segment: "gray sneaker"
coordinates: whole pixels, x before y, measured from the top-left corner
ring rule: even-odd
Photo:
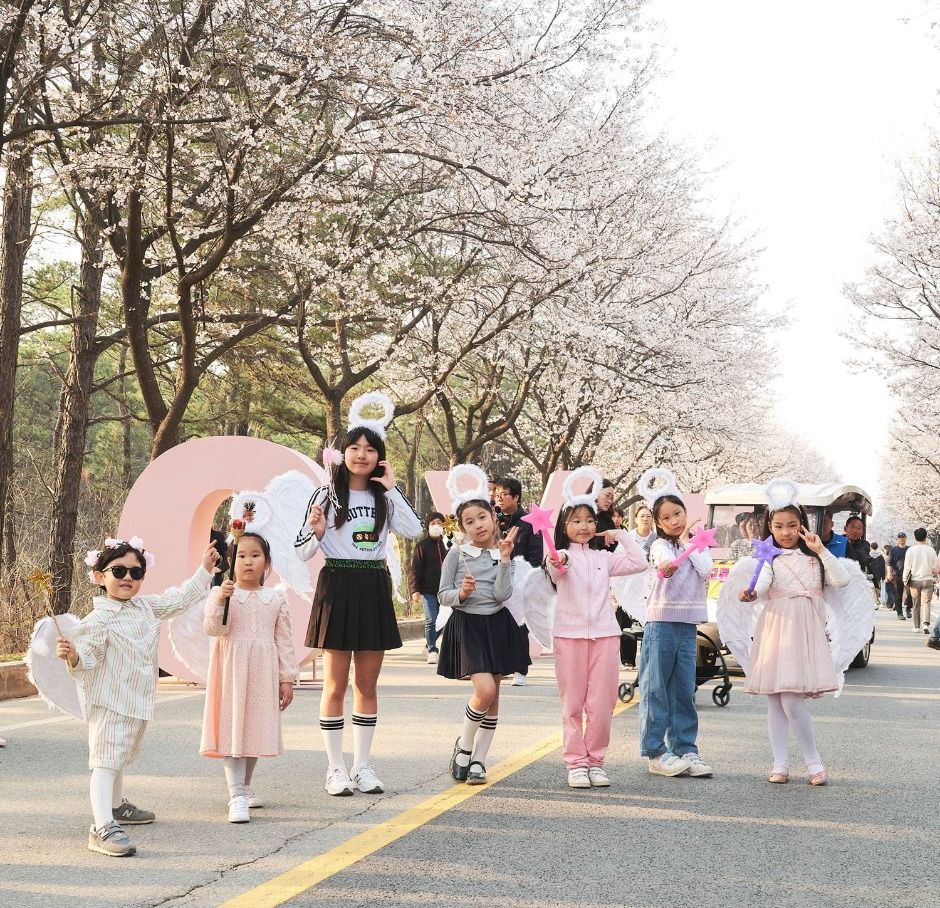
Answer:
[[[123,825],[142,825],[154,822],[156,816],[153,812],[140,809],[125,798],[122,802],[119,808],[113,809],[113,814],[114,820]]]
[[[135,855],[136,847],[131,843],[126,833],[117,822],[112,821],[97,831],[93,826],[89,829],[88,849],[105,855],[118,857]]]

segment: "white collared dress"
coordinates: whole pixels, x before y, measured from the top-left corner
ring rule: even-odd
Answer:
[[[298,672],[292,637],[288,603],[283,593],[273,587],[254,590],[236,589],[230,603],[228,623],[222,626],[223,598],[220,588],[214,588],[205,607],[204,627],[207,633],[214,638],[208,673],[200,755],[211,757],[255,757],[274,756],[283,752],[279,699],[279,682],[293,682]]]

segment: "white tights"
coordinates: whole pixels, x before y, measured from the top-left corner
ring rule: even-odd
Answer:
[[[768,695],[768,727],[774,762],[773,771],[786,773],[789,768],[789,729],[792,728],[801,746],[805,763],[810,774],[818,773],[824,769],[817,750],[812,715],[801,693],[780,693]]]
[[[96,830],[113,821],[112,810],[120,807],[122,801],[123,787],[123,770],[119,770],[97,767],[92,770],[90,785],[90,794]]]
[[[225,757],[223,761],[224,770],[229,791],[230,798],[245,796],[245,787],[251,783],[253,772],[257,763],[258,757],[249,757],[245,758]]]

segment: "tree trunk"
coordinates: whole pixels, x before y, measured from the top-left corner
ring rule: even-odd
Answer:
[[[78,292],[80,320],[73,326],[69,366],[61,392],[56,432],[58,443],[55,453],[54,499],[50,527],[50,543],[52,583],[52,601],[54,612],[60,614],[69,610],[73,568],[74,537],[76,528],[91,395],[98,352],[95,342],[101,298],[102,274],[102,251],[99,232],[87,221],[83,226],[83,254]]]
[[[3,197],[3,214],[2,237],[0,241],[0,268],[2,272],[2,285],[0,289],[0,538],[7,539],[4,532],[6,507],[13,466],[13,426],[15,387],[21,317],[24,263],[31,241],[32,161],[32,148],[25,142],[14,142],[9,145],[5,163],[7,168]],[[21,112],[14,120],[13,129],[19,129],[26,125],[25,117]]]
[[[119,410],[122,427],[122,485],[125,490],[130,490],[132,482],[132,440],[131,431],[132,427],[131,412],[128,400],[128,389],[126,372],[127,352],[127,347],[122,345],[119,359],[118,370],[121,376],[120,383],[120,391]]]

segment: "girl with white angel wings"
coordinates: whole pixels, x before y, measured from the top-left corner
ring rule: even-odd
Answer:
[[[768,502],[760,538],[771,539],[780,553],[762,566],[755,585],[752,580],[759,563],[753,558],[745,558],[734,567],[720,593],[717,615],[720,635],[747,673],[747,693],[768,695],[768,727],[774,762],[768,781],[779,785],[789,781],[788,729],[792,728],[802,748],[811,786],[826,785],[829,776],[818,754],[812,717],[805,701],[841,691],[846,668],[871,635],[874,617],[868,585],[856,564],[833,556],[810,530],[806,512],[798,502],[799,487],[789,480],[777,479],[764,489]]]

